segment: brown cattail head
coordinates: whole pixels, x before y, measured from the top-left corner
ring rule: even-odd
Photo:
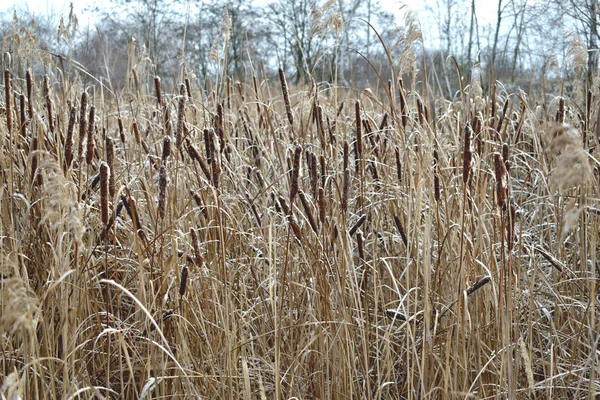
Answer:
[[[318,175],[317,156],[313,154],[312,155],[310,159],[310,173],[311,191],[314,199],[317,195],[318,185]]]
[[[107,163],[101,161],[100,168],[100,187],[101,197],[100,195],[101,203],[101,217],[103,225],[107,226],[109,219],[109,181],[110,169]]]
[[[349,146],[347,142],[344,142],[343,153],[343,168],[344,170],[348,169],[349,165]]]
[[[185,108],[185,85],[181,83],[180,88],[180,94],[178,104],[178,110],[176,132],[176,146],[178,152],[181,146],[183,135],[183,131]]]
[[[464,142],[463,165],[463,181],[466,186],[469,182],[471,177],[472,167],[472,148],[471,144],[472,140],[472,130],[470,122],[466,122],[464,130]]]
[[[26,136],[25,132],[26,130],[27,123],[25,111],[25,96],[24,94],[20,94],[19,99],[20,111],[19,130],[22,137]]]
[[[556,121],[559,123],[564,123],[565,117],[565,102],[564,97],[560,97],[559,100],[559,104],[557,112]]]
[[[28,107],[29,119],[33,119],[33,81],[31,71],[29,68],[26,72],[26,86],[28,103]]]
[[[211,139],[213,149],[213,153],[211,166],[212,170],[212,181],[215,188],[219,187],[220,178],[222,170],[221,165],[221,152],[220,143],[214,132],[215,131],[211,131],[212,141]]]
[[[301,146],[297,145],[294,151],[293,162],[290,178],[290,203],[293,208],[294,200],[298,192],[299,187],[300,162],[302,150]]]
[[[433,168],[434,176],[434,198],[436,202],[440,202],[440,189],[439,168],[439,158],[438,154],[437,149],[435,149],[433,154],[434,162],[434,170]]]
[[[407,128],[406,127],[408,123],[408,119],[407,104],[405,96],[403,84],[403,80],[399,78],[398,84],[399,82],[399,97],[400,103],[401,119],[403,128]]]
[[[161,81],[160,77],[156,76],[154,78],[155,89],[157,101],[157,103],[159,107],[163,105],[161,87]]]
[[[402,167],[399,149],[396,146],[395,150],[395,154],[396,166],[398,183],[401,184],[402,182]]]
[[[325,187],[327,176],[327,169],[325,157],[322,154],[319,158],[320,166],[320,171],[321,181],[320,186]]]
[[[308,221],[311,227],[315,233],[318,233],[318,226],[313,214],[311,206],[303,191],[299,190],[299,196],[303,207],[307,216]]]
[[[287,82],[282,68],[279,68],[279,76],[281,84],[286,112],[288,120],[290,124],[290,126],[293,126],[293,117],[290,100]]]
[[[189,267],[185,266],[182,268],[181,277],[180,288],[179,292],[181,297],[183,297],[185,295],[186,287],[188,276],[188,268]]]
[[[50,91],[48,75],[44,76],[44,93],[46,105],[46,107],[48,115],[48,124],[50,132],[54,132],[54,122],[53,118],[52,105]]]
[[[405,233],[405,231],[399,218],[397,215],[394,215],[394,221],[397,228],[401,236],[401,238],[406,247],[407,245],[408,247],[407,237]]]
[[[199,163],[200,166],[207,179],[211,180],[211,174],[210,169],[206,162],[202,159],[200,154],[194,145],[186,138],[185,140],[188,153],[192,159]]]
[[[209,129],[204,129],[203,133],[205,145],[206,159],[208,164],[210,165],[212,164],[214,149],[213,136]]]
[[[92,164],[94,158],[95,144],[95,107],[93,104],[90,108],[88,119],[88,123],[87,132],[88,130],[87,139],[87,144],[86,161],[88,165]]]
[[[364,240],[363,235],[361,231],[359,231],[356,235],[357,242],[357,246],[359,258],[359,261],[362,262],[365,260],[364,247]]]
[[[484,276],[476,281],[475,283],[467,288],[466,291],[467,296],[469,296],[484,286],[491,281],[491,280],[490,276]]]
[[[351,228],[349,231],[349,235],[352,236],[357,232],[357,231],[363,224],[366,220],[367,216],[366,214],[363,214],[356,222]]]
[[[74,127],[76,116],[76,109],[73,105],[70,110],[67,133],[65,140],[64,151],[65,149],[65,173],[69,169],[73,158],[73,148],[74,140],[73,136]]]
[[[356,148],[357,158],[361,158],[363,153],[362,132],[362,127],[361,110],[360,101],[357,100],[355,103],[355,108],[356,130]]]
[[[158,187],[159,191],[158,203],[157,214],[159,219],[164,219],[165,214],[166,202],[166,191],[167,179],[165,166],[162,162],[160,166]]]
[[[510,169],[509,152],[509,147],[507,143],[503,143],[502,150],[502,158],[506,168],[507,172],[510,173]]]
[[[326,217],[326,209],[325,196],[325,192],[323,187],[319,187],[318,192],[318,199],[319,215],[320,221],[322,225],[325,223]]]
[[[118,120],[118,126],[120,138],[121,143],[124,144],[125,142],[125,136],[123,122],[121,117],[119,115]]]
[[[6,115],[6,122],[9,136],[12,130],[12,117],[11,102],[12,104],[11,97],[11,85],[10,72],[7,68],[4,72],[5,95]]]
[[[347,167],[344,171],[343,181],[342,192],[342,196],[341,203],[342,213],[346,214],[348,207],[349,190],[350,182],[350,171]]]
[[[31,157],[31,182],[35,184],[35,178],[37,173],[38,165],[38,159],[37,155],[38,145],[38,140],[37,136],[33,136],[30,151]]]
[[[132,126],[132,128],[134,135],[135,140],[138,145],[141,145],[141,137],[138,126],[137,121],[133,121]]]
[[[500,209],[505,210],[507,202],[508,194],[508,175],[505,166],[504,162],[501,157],[500,153],[494,153],[495,169],[496,183],[497,203]]]
[[[83,148],[87,135],[87,93],[83,91],[81,98],[80,106],[79,125],[79,133],[78,156],[78,162],[81,162],[83,155]]]
[[[192,241],[192,246],[194,253],[194,260],[198,268],[202,267],[204,263],[204,258],[200,249],[200,247],[197,233],[195,229],[194,228],[190,228],[190,233]]]
[[[163,163],[166,163],[168,159],[171,154],[171,141],[169,137],[170,136],[165,136],[163,140],[162,160]]]
[[[114,164],[114,143],[113,139],[109,136],[107,136],[105,146],[106,144],[106,161],[110,171],[115,171]],[[110,173],[109,176],[109,193],[111,198],[115,197],[116,189],[114,173]]]

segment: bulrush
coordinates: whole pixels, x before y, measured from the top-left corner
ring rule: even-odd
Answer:
[[[166,200],[166,190],[167,180],[166,171],[164,163],[161,163],[160,168],[159,174],[158,189],[158,203],[157,214],[158,218],[162,220],[165,216]]]
[[[188,268],[187,266],[183,266],[181,274],[181,279],[179,291],[180,296],[182,297],[185,295],[188,276]]]
[[[433,151],[434,164],[433,168],[434,180],[434,198],[436,202],[440,202],[440,189],[439,168],[439,158],[437,149]]]
[[[52,104],[49,84],[49,80],[48,75],[44,76],[44,94],[47,112],[48,118],[48,125],[50,132],[54,133],[54,124]]]
[[[299,185],[300,163],[302,149],[298,144],[294,151],[292,168],[290,174],[290,202],[292,208],[294,201],[299,189]]]
[[[90,108],[88,119],[87,136],[87,143],[86,162],[88,165],[92,164],[94,158],[95,144],[95,107],[93,104]]]
[[[318,233],[318,226],[313,214],[310,204],[303,191],[299,190],[299,197],[306,214],[309,223],[311,227],[315,233]]]
[[[33,119],[34,114],[33,109],[33,82],[32,75],[30,70],[29,68],[26,72],[26,85],[28,104],[28,108],[29,120]]]
[[[106,152],[106,161],[110,171],[114,171],[114,143],[113,139],[108,135],[105,142]],[[109,176],[109,193],[111,198],[115,197],[116,189],[114,173],[110,173]]]
[[[81,162],[83,155],[83,149],[87,134],[87,121],[86,117],[87,109],[87,93],[83,91],[81,98],[80,104],[79,125],[79,133],[78,154],[77,152],[78,160],[76,161]]]
[[[507,202],[508,196],[508,176],[504,161],[499,153],[494,153],[495,176],[496,178],[496,188],[497,202],[498,206],[501,210],[505,210]]]
[[[184,123],[185,107],[185,85],[181,83],[180,88],[180,92],[178,104],[178,109],[176,131],[176,148],[178,152],[181,147],[184,129],[183,128]]]
[[[343,181],[342,192],[341,205],[342,213],[344,214],[347,212],[348,208],[349,191],[350,181],[350,172],[349,168],[344,169]]]
[[[190,233],[194,255],[194,261],[197,267],[200,268],[203,266],[204,262],[204,258],[200,249],[200,246],[198,236],[196,231],[194,228],[190,228]]]
[[[165,136],[163,140],[162,159],[161,159],[163,163],[166,163],[171,154],[171,141],[169,137],[170,136]]]
[[[107,163],[101,161],[100,168],[100,196],[101,216],[102,224],[106,227],[109,221],[109,175],[111,174],[110,169]]]
[[[287,117],[291,127],[293,127],[294,118],[293,117],[291,105],[289,95],[288,87],[285,75],[283,69],[279,67],[279,76],[281,84],[283,95],[286,112]]]
[[[74,126],[76,118],[76,108],[73,106],[71,106],[68,124],[67,135],[65,139],[64,149],[65,159],[65,172],[70,168],[73,157],[73,148],[74,140],[73,136]]]
[[[157,103],[159,107],[163,105],[162,95],[161,86],[161,81],[160,77],[156,76],[154,78],[155,91],[157,102]]]

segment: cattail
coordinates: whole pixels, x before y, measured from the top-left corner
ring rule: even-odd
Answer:
[[[496,130],[498,134],[500,134],[505,116],[508,108],[509,99],[507,98],[504,103],[502,111]]]
[[[346,214],[348,207],[348,198],[349,194],[350,178],[350,171],[347,167],[344,171],[343,182],[342,196],[341,203],[342,213]]]
[[[325,152],[326,147],[325,130],[323,118],[323,109],[320,105],[316,107],[317,111],[317,126],[319,134],[319,138],[322,146],[322,148]]]
[[[311,190],[314,198],[317,196],[318,184],[318,178],[317,159],[316,155],[312,154],[310,164],[310,176]]]
[[[359,231],[356,236],[357,241],[357,245],[359,257],[359,259],[362,263],[363,262],[365,258],[364,253],[364,240],[362,232]]]
[[[363,214],[356,222],[351,228],[349,231],[349,235],[352,236],[357,232],[357,231],[363,224],[366,220],[367,216],[366,214]]]
[[[202,170],[206,177],[210,180],[211,178],[211,173],[209,167],[206,163],[201,157],[200,154],[194,145],[187,138],[185,139],[186,143],[186,148],[191,158],[197,162],[198,162]]]
[[[188,270],[187,266],[183,266],[181,274],[181,280],[179,292],[180,296],[182,297],[185,295],[186,287],[188,276]]]
[[[387,126],[388,122],[388,116],[387,112],[385,112],[379,127],[378,129],[379,131],[383,131]]]
[[[311,206],[303,191],[299,190],[299,196],[304,209],[307,216],[308,221],[311,227],[315,233],[318,233],[318,226],[312,212]]]
[[[506,225],[507,233],[507,247],[509,251],[513,250],[515,234],[516,212],[516,204],[512,198],[507,202],[509,203],[508,224]]]
[[[48,76],[44,76],[44,93],[46,105],[48,116],[48,124],[50,132],[54,133],[54,124],[51,98],[49,85]]]
[[[326,211],[325,196],[325,192],[323,187],[318,188],[318,200],[319,216],[321,224],[324,224],[326,219]]]
[[[406,127],[408,123],[408,117],[406,100],[404,92],[403,84],[403,80],[399,78],[399,88],[401,115],[401,119],[403,128],[407,128]]]
[[[223,150],[225,147],[225,143],[224,130],[223,128],[224,122],[223,107],[221,103],[217,103],[217,118],[215,121],[215,131],[219,139],[220,147]]]
[[[141,145],[141,136],[139,130],[138,125],[136,121],[135,120],[132,124],[132,129],[134,133],[134,137],[137,144],[140,145]]]
[[[565,101],[563,97],[560,97],[559,100],[559,105],[557,113],[556,120],[559,123],[564,123],[565,117]]]
[[[31,182],[34,183],[36,177],[38,165],[37,151],[38,149],[38,139],[35,135],[32,139],[31,147],[30,152],[32,156],[31,163]]]
[[[26,127],[27,123],[25,111],[25,96],[24,94],[20,94],[19,98],[20,108],[20,133],[22,137],[26,137]]]
[[[343,155],[343,168],[344,170],[348,169],[349,165],[349,146],[347,142],[344,142]]]
[[[401,222],[397,215],[394,215],[394,221],[397,228],[401,236],[401,238],[406,247],[407,246],[408,246],[407,238],[403,227]]]
[[[69,169],[73,158],[73,144],[74,140],[73,139],[74,127],[76,116],[76,109],[73,105],[70,110],[70,114],[68,124],[67,134],[64,147],[65,151],[65,173]]]
[[[178,152],[181,146],[183,135],[184,118],[185,108],[185,85],[181,83],[180,88],[180,94],[178,104],[177,124],[176,129],[176,146]]]
[[[214,132],[210,132],[213,137],[211,141],[213,148],[213,153],[211,166],[212,170],[212,181],[215,188],[219,188],[219,181],[222,170],[221,167],[221,151],[220,147],[219,142],[215,140],[214,136]]]
[[[166,164],[167,160],[171,154],[171,141],[169,137],[170,136],[165,136],[163,140],[163,141],[162,162]]]
[[[464,130],[464,142],[463,165],[463,181],[466,186],[469,183],[471,175],[472,163],[472,150],[471,145],[472,135],[472,131],[470,122],[466,122]]]
[[[6,118],[6,122],[9,136],[11,134],[12,128],[12,120],[11,101],[12,103],[11,96],[11,87],[10,72],[7,68],[4,72],[5,94]]]
[[[467,296],[469,296],[490,282],[491,280],[490,276],[484,276],[476,281],[475,283],[467,288],[466,291]]]
[[[92,164],[94,156],[95,146],[95,107],[93,104],[90,108],[88,119],[87,136],[87,146],[86,161],[88,165]]]
[[[101,162],[100,167],[100,181],[101,205],[101,217],[103,225],[107,226],[109,219],[109,176],[111,173],[109,166],[105,162]]]
[[[203,132],[205,144],[206,158],[208,165],[212,165],[213,156],[214,150],[213,136],[209,130],[205,128]]]
[[[434,176],[434,198],[436,202],[440,202],[440,189],[439,168],[439,158],[437,150],[434,150],[433,156],[434,160],[434,166],[433,170]]]
[[[509,151],[509,147],[507,143],[503,143],[502,150],[502,158],[506,168],[508,174],[509,172],[510,174],[510,170]]]
[[[360,101],[357,100],[355,103],[355,108],[356,130],[356,152],[357,158],[361,158],[363,153],[362,132],[361,110],[360,105]]]
[[[189,100],[192,96],[191,87],[190,81],[188,77],[187,76],[184,80],[184,82],[186,90],[186,94]],[[229,85],[229,80],[228,83]]]
[[[28,107],[29,119],[33,119],[33,82],[31,72],[29,68],[26,72],[26,86],[28,103]]]
[[[299,181],[300,165],[300,161],[302,149],[298,144],[294,150],[293,164],[290,177],[290,203],[293,207],[294,200],[298,192],[299,188],[298,179]]]
[[[419,124],[420,126],[424,126],[424,106],[422,102],[418,97],[417,100],[417,104],[418,116]]]
[[[293,116],[290,101],[288,88],[286,79],[282,68],[279,68],[279,76],[281,84],[286,112],[288,120],[290,124],[290,126],[293,126]]]
[[[123,122],[121,117],[119,115],[117,122],[118,122],[118,126],[120,138],[121,143],[124,144],[125,142],[125,138]]]
[[[395,150],[395,154],[396,166],[398,183],[401,184],[402,182],[402,168],[400,154],[399,150],[396,146]]]
[[[324,156],[322,154],[319,158],[320,166],[321,186],[324,187],[325,187],[327,175],[326,174],[326,161]]]
[[[200,249],[199,241],[197,233],[195,229],[194,228],[190,228],[190,233],[192,241],[192,246],[194,254],[194,260],[197,267],[200,268],[203,266],[204,262],[204,258]]]
[[[87,107],[87,93],[83,91],[81,98],[79,121],[79,133],[78,156],[78,161],[80,162],[83,156],[83,151],[84,141],[86,140],[87,132],[87,121],[86,117]]]
[[[191,195],[199,209],[202,214],[207,221],[209,220],[209,216],[207,208],[204,205],[199,193],[195,192],[194,192],[190,190]]]
[[[163,105],[161,89],[161,81],[160,77],[156,76],[154,78],[155,89],[158,107]]]
[[[505,210],[508,196],[508,182],[507,171],[504,163],[499,153],[494,153],[495,169],[496,183],[497,203],[500,209]]]
[[[105,146],[106,144],[106,161],[110,172],[115,171],[114,166],[114,142],[111,137],[107,136]],[[110,197],[113,198],[116,192],[116,187],[115,182],[114,173],[109,173],[109,180],[108,184]]]
[[[166,174],[165,165],[161,163],[160,167],[158,187],[159,191],[157,214],[159,219],[164,219],[165,214],[166,198],[166,192],[167,178]]]
[[[301,230],[295,219],[291,208],[287,204],[285,200],[281,195],[278,199],[279,200],[279,204],[281,208],[285,214],[294,234],[300,242],[302,238]]]

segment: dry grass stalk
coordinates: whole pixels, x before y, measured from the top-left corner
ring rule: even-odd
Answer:
[[[12,131],[12,111],[11,106],[12,102],[11,95],[11,90],[12,92],[11,85],[10,72],[7,68],[4,72],[5,97],[6,117],[6,123],[9,136]]]
[[[79,133],[78,156],[78,162],[81,162],[83,155],[84,142],[85,142],[87,135],[87,121],[86,117],[87,113],[87,93],[83,91],[81,98],[80,104],[79,125]]]

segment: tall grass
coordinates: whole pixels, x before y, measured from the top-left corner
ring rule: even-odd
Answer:
[[[362,91],[320,85],[289,87],[282,70],[277,81],[256,74],[249,84],[221,77],[213,92],[203,91],[192,76],[182,76],[181,84],[169,89],[133,60],[128,89],[114,92],[99,84],[83,86],[81,74],[66,74],[58,62],[17,48],[5,63],[0,128],[0,338],[2,389],[4,398],[328,398],[407,399],[438,398],[593,398],[600,393],[598,339],[598,164],[595,134],[599,94],[595,88],[585,99],[564,97],[539,105],[522,93],[507,94],[500,85],[484,94],[478,81],[466,86],[454,100],[435,97],[429,89],[391,81],[385,89]],[[44,76],[23,66],[44,65]]]

